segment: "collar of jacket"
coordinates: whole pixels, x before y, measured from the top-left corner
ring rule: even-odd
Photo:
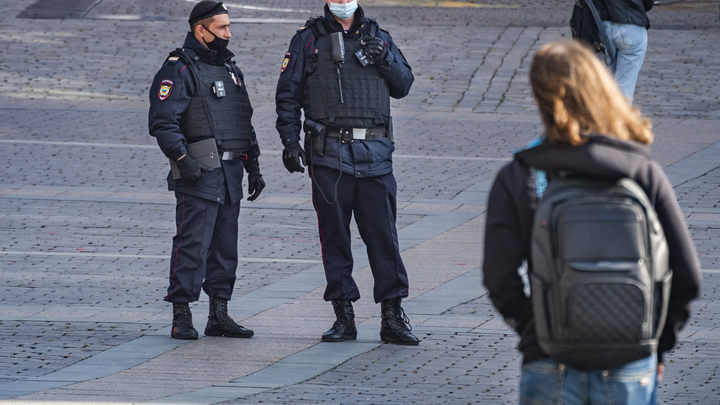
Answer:
[[[184,43],[183,47],[191,49],[197,54],[202,62],[212,65],[222,65],[227,61],[233,58],[234,54],[227,49],[219,55],[217,51],[211,50],[207,48],[197,40],[191,32],[188,32]]]
[[[588,136],[588,141],[580,146],[550,144],[546,139],[540,144],[515,154],[515,158],[526,165],[552,173],[563,171],[567,171],[599,177],[615,178],[626,177],[632,177],[650,160],[650,150],[649,146],[602,135],[593,134]]]
[[[338,22],[335,16],[331,13],[327,4],[326,4],[324,8],[324,13],[328,23],[329,27],[332,32],[343,32],[344,30],[343,26]],[[350,37],[356,30],[357,32],[359,27],[365,20],[365,14],[363,8],[359,5],[354,14],[354,20],[353,24],[348,31]]]

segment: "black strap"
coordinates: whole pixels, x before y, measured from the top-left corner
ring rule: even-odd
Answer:
[[[320,16],[311,18],[306,22],[306,26],[311,29],[314,34],[319,37],[327,35],[327,30],[324,23],[326,19],[324,16]]]
[[[176,56],[183,60],[183,61],[190,69],[191,75],[194,81],[196,91],[199,86],[198,75],[197,71],[196,64],[199,60],[199,56],[191,49],[187,48],[178,48],[171,52],[169,56]]]
[[[616,49],[614,45],[610,40],[607,35],[604,25],[595,5],[592,0],[583,0],[590,11],[596,24],[600,40],[604,47],[605,63],[609,66],[614,65],[614,56],[616,52]]]
[[[199,57],[192,49],[186,48],[178,48],[170,53],[170,56],[177,56],[181,58],[187,64],[192,64],[199,61]]]
[[[377,37],[379,26],[375,18],[367,18],[366,21],[369,30],[368,34],[373,37]]]

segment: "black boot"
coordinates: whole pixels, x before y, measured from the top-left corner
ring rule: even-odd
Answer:
[[[381,306],[381,318],[382,316],[380,335],[382,341],[402,345],[408,345],[417,346],[420,340],[411,333],[412,328],[406,315],[401,306],[401,297],[382,301]]]
[[[189,303],[173,303],[173,320],[171,332],[171,337],[177,339],[190,340],[194,340],[198,339],[198,332],[193,328],[192,315],[190,311]]]
[[[209,316],[205,331],[205,336],[221,336],[239,338],[249,338],[253,336],[254,332],[237,324],[227,313],[227,300],[217,297],[210,299]]]
[[[357,331],[354,318],[355,318],[351,300],[331,300],[337,319],[330,330],[329,330],[322,335],[322,341],[329,342],[341,342],[347,340],[356,340],[357,336]]]

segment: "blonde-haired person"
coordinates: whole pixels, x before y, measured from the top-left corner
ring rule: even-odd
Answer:
[[[519,350],[524,354],[520,392],[520,404],[653,404],[656,400],[656,386],[664,370],[662,363],[663,354],[674,346],[678,332],[689,318],[689,302],[699,296],[701,277],[698,257],[672,187],[658,163],[650,159],[649,144],[654,140],[649,121],[641,117],[639,111],[629,106],[608,71],[592,53],[577,42],[567,41],[547,44],[540,49],[532,62],[530,77],[532,88],[545,129],[545,137],[533,147],[517,153],[513,161],[501,169],[489,195],[483,264],[484,282],[493,304],[520,336]],[[562,170],[592,177],[610,179],[631,178],[643,188],[657,212],[668,242],[673,277],[667,322],[661,336],[657,354],[615,370],[609,370],[610,375],[635,375],[635,378],[604,378],[601,370],[583,370],[563,365],[543,353],[537,341],[531,301],[524,291],[524,284],[518,270],[530,256],[531,234],[535,209],[544,189],[543,173],[552,181],[553,175]]]

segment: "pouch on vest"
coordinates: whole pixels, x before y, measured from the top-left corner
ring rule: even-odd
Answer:
[[[658,341],[666,319],[672,273],[668,266],[668,247],[655,210],[642,189],[633,180],[608,181],[584,178],[559,178],[550,182],[537,208],[532,233],[530,279],[532,304],[539,345],[546,354],[559,361],[581,368],[615,368],[656,353]]]

